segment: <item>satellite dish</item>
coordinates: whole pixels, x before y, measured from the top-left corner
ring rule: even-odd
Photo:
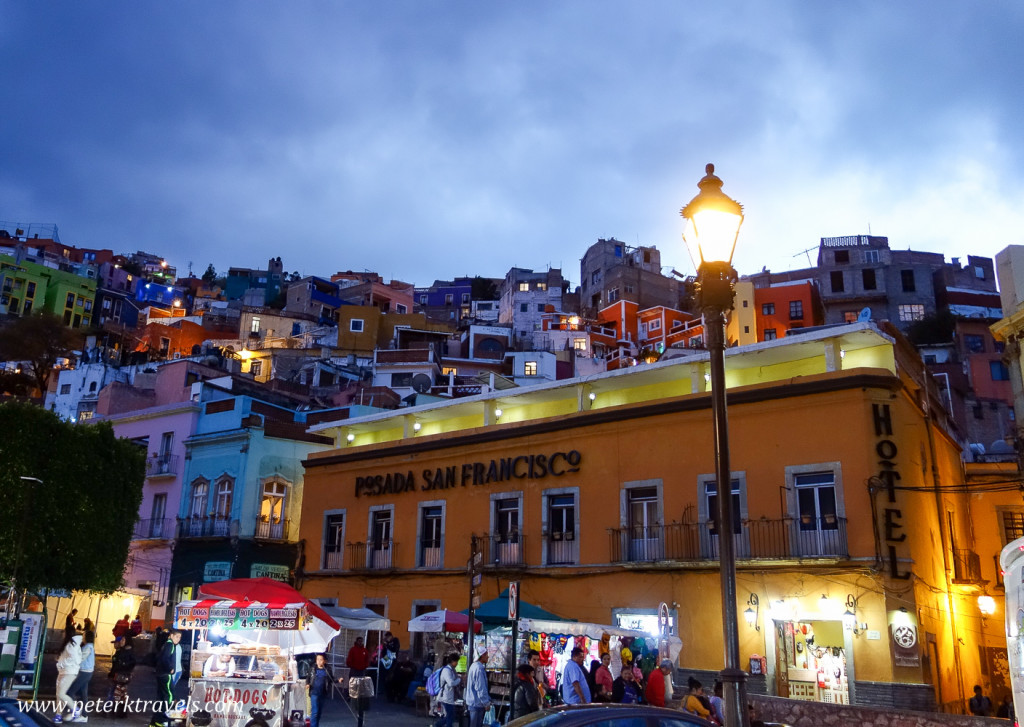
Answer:
[[[870,307],[864,307],[860,312],[857,319],[857,323],[865,322],[869,322],[871,319],[871,311]]]
[[[430,389],[432,385],[432,380],[429,375],[422,373],[416,373],[412,379],[412,388],[418,393],[427,393]]]

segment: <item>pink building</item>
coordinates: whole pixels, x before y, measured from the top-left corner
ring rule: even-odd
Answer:
[[[142,500],[125,570],[125,585],[150,591],[151,613],[149,628],[169,622],[172,616],[166,612],[176,516],[182,490],[182,478],[185,467],[185,440],[194,433],[200,411],[199,403],[192,401],[192,385],[202,380],[225,376],[224,372],[191,361],[184,360],[163,364],[153,374],[138,374],[133,385],[118,383],[106,387],[101,391],[97,405],[97,416],[110,421],[117,436],[135,441],[146,448],[146,476]]]

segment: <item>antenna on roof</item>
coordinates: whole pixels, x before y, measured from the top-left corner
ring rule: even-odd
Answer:
[[[801,251],[791,257],[796,257],[802,254],[806,254],[808,261],[808,266],[811,268],[812,264],[809,253],[812,249],[813,251],[819,248],[814,247]]]

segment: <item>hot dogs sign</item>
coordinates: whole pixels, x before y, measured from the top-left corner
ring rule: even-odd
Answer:
[[[253,629],[280,630],[298,630],[303,628],[308,615],[302,605],[290,605],[279,607],[256,603],[216,603],[191,601],[179,604],[175,610],[174,627],[185,630],[209,628],[219,628],[224,630]]]

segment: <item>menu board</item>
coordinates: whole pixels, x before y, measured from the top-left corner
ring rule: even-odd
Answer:
[[[304,626],[305,608],[273,608],[259,604],[251,604],[247,606],[200,606],[192,604],[181,604],[175,610],[174,627],[185,630],[209,628],[216,628],[224,630],[299,630]]]

